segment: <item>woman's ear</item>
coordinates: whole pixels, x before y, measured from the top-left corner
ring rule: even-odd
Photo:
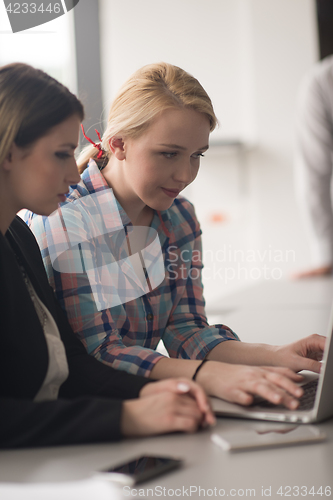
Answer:
[[[111,151],[115,157],[119,160],[124,160],[126,157],[125,151],[124,142],[123,138],[119,136],[114,136],[110,139],[109,143]]]
[[[14,145],[13,143],[7,154],[2,164],[4,170],[8,171],[12,168],[14,156]]]

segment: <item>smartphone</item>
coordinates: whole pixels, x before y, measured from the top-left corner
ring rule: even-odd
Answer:
[[[116,482],[121,484],[130,486],[141,483],[147,480],[172,470],[178,468],[182,465],[183,460],[169,457],[149,456],[141,456],[129,461],[97,472],[96,474],[104,479]]]

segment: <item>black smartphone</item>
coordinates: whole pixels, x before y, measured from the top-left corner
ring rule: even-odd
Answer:
[[[128,485],[130,486],[141,483],[147,480],[177,468],[181,466],[184,460],[167,457],[149,456],[141,456],[129,461],[97,472],[97,475],[101,476],[102,475],[104,479],[117,482],[123,485]]]

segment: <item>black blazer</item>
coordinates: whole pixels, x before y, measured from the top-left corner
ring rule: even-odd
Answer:
[[[115,440],[121,438],[120,423],[122,404],[120,400],[138,397],[139,390],[150,380],[110,368],[89,355],[82,344],[74,335],[64,313],[58,304],[46,276],[38,245],[31,231],[20,218],[16,217],[4,237],[0,231],[0,447],[43,446],[95,442]],[[17,256],[23,265],[39,297],[52,314],[58,326],[66,351],[69,368],[69,376],[60,389],[59,397],[56,401],[36,402],[32,401],[44,381],[48,365],[48,352],[43,330],[19,268]]]

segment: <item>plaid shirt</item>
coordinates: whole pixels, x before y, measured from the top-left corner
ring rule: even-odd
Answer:
[[[165,276],[159,286],[137,298],[102,310],[98,309],[92,287],[81,267],[79,254],[71,258],[73,266],[66,273],[58,271],[51,262],[50,253],[60,248],[63,243],[58,233],[49,222],[49,218],[26,212],[24,218],[34,233],[41,249],[42,256],[50,282],[62,307],[66,311],[68,319],[74,331],[91,355],[115,368],[136,374],[149,376],[154,364],[164,356],[154,350],[161,338],[171,358],[202,359],[218,344],[226,340],[238,340],[237,336],[225,325],[208,325],[205,313],[205,306],[201,276],[202,265],[201,256],[201,230],[191,203],[179,195],[169,209],[161,212],[155,211],[151,227],[157,231],[161,245],[165,269]],[[127,215],[119,204],[93,159],[87,168],[81,176],[81,181],[76,186],[72,186],[66,202],[60,205],[58,212],[71,203],[76,202],[86,196],[105,192],[113,203],[100,207],[99,214],[89,213],[90,220],[80,221],[80,217],[73,217],[73,223],[77,224],[78,232],[83,232],[84,228],[96,223],[96,218],[101,217],[107,231],[112,232],[119,223],[119,214],[123,228],[128,229],[133,225]],[[96,247],[90,244],[85,248],[85,262],[97,260]]]

